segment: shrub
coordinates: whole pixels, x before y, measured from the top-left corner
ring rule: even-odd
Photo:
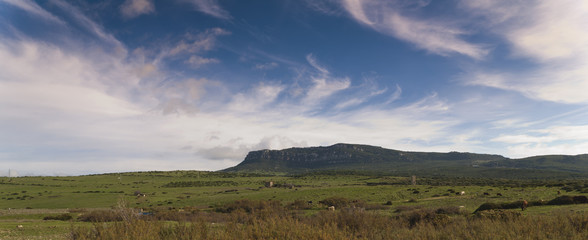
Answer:
[[[45,220],[53,220],[68,221],[72,219],[73,217],[69,214],[65,213],[55,216],[47,216],[42,219]]]
[[[555,198],[547,203],[549,205],[560,205],[577,204],[588,203],[588,198],[585,196],[571,196],[563,195],[565,196],[560,196]]]
[[[522,216],[522,214],[520,211],[516,211],[499,209],[490,209],[492,210],[481,211],[475,212],[474,216],[478,218],[495,220],[510,221],[514,220]]]
[[[258,201],[254,201],[246,199],[238,200],[220,207],[216,207],[215,210],[217,212],[226,213],[230,213],[241,210],[247,213],[250,213],[261,210],[282,210],[283,208],[280,202],[271,200],[266,201],[262,200]]]
[[[311,206],[307,201],[301,200],[295,200],[295,201],[290,204],[289,204],[288,208],[294,210],[303,210],[310,209],[311,207]]]
[[[588,203],[588,198],[585,196],[574,196],[573,199],[575,204],[577,204]]]
[[[406,221],[411,228],[415,226],[420,223],[427,223],[437,227],[438,226],[442,226],[449,221],[449,216],[445,214],[438,214],[435,210],[429,209],[418,209],[420,210],[411,211],[400,215],[399,218]]]
[[[347,199],[342,197],[331,197],[320,201],[319,202],[319,203],[327,206],[335,206],[336,209],[338,209],[349,206],[350,200]]]
[[[563,195],[565,196],[560,196],[553,199],[548,202],[548,205],[563,205],[574,204],[574,198],[571,196]]]
[[[389,208],[389,207],[385,205],[375,204],[365,204],[360,208],[365,208],[365,210],[384,210]]]
[[[463,213],[459,207],[453,206],[450,206],[446,207],[442,207],[435,210],[435,213],[439,214],[454,215],[455,215]]]
[[[87,222],[103,222],[122,221],[123,217],[116,213],[115,211],[111,210],[95,210],[90,212],[82,214],[82,215],[78,217],[78,221]]]
[[[474,213],[481,211],[499,209],[513,209],[520,208],[522,204],[522,201],[515,201],[517,202],[499,203],[485,203],[481,205],[480,206],[479,208],[474,211]]]
[[[397,213],[412,211],[419,209],[423,209],[425,207],[419,206],[398,206],[395,211]]]

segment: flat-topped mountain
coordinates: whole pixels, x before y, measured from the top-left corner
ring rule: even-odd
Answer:
[[[446,153],[426,152],[413,152],[401,151],[366,145],[350,144],[336,144],[331,146],[323,147],[293,148],[281,150],[262,150],[250,152],[243,162],[234,167],[229,168],[224,171],[303,173],[312,171],[337,170],[374,172],[399,175],[424,175],[433,176],[437,175],[452,176],[518,178],[571,177],[588,177],[588,154],[575,156],[559,155],[538,156],[519,159],[511,159],[499,155],[453,152]]]

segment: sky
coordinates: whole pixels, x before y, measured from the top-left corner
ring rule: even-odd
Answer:
[[[249,151],[296,147],[327,146],[338,143],[365,144],[406,151],[467,152],[498,154],[513,158],[550,154],[588,154],[588,0],[442,0],[265,0],[255,1],[233,0],[41,0],[0,0],[0,175],[8,175],[9,169],[22,175],[74,175],[114,172],[164,170],[218,170],[233,166],[242,161]]]

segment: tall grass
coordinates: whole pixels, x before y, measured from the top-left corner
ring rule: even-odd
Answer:
[[[453,239],[588,239],[588,212],[562,212],[546,215],[525,216],[518,211],[512,210],[489,210],[474,215],[451,208],[429,209],[418,208],[412,209],[403,209],[396,215],[385,215],[370,211],[321,211],[309,217],[296,210],[280,205],[275,202],[253,201],[244,201],[227,205],[232,211],[204,212],[199,211],[178,213],[180,215],[190,216],[191,221],[167,221],[163,219],[130,217],[122,221],[106,223],[97,221],[89,228],[78,227],[72,229],[70,239],[282,239]]]

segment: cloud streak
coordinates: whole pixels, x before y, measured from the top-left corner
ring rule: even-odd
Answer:
[[[97,37],[105,44],[109,45],[110,48],[114,48],[114,52],[123,56],[127,54],[125,45],[111,34],[106,32],[103,27],[92,20],[82,13],[79,9],[72,5],[62,0],[51,0],[51,2],[69,14],[76,20],[73,23],[80,26],[87,31]]]
[[[126,18],[134,18],[144,14],[148,14],[156,12],[155,11],[155,6],[153,2],[153,0],[127,0],[120,6],[121,14]]]
[[[65,23],[64,21],[52,14],[47,11],[41,7],[35,2],[31,0],[0,0],[0,2],[2,2],[19,8],[25,11],[42,18],[51,22],[61,24],[59,25],[64,25]]]
[[[187,2],[191,4],[199,11],[214,17],[224,20],[228,20],[232,19],[232,17],[229,12],[222,8],[217,0],[180,0],[186,2]]]
[[[389,35],[413,44],[419,48],[438,55],[447,56],[453,54],[461,54],[476,59],[482,59],[490,52],[484,46],[467,42],[460,37],[468,34],[466,31],[462,30],[450,23],[434,19],[423,19],[413,18],[403,15],[400,5],[393,1],[370,0],[366,1],[356,0],[343,0],[341,3],[343,7],[355,21],[374,30],[384,34]]]

